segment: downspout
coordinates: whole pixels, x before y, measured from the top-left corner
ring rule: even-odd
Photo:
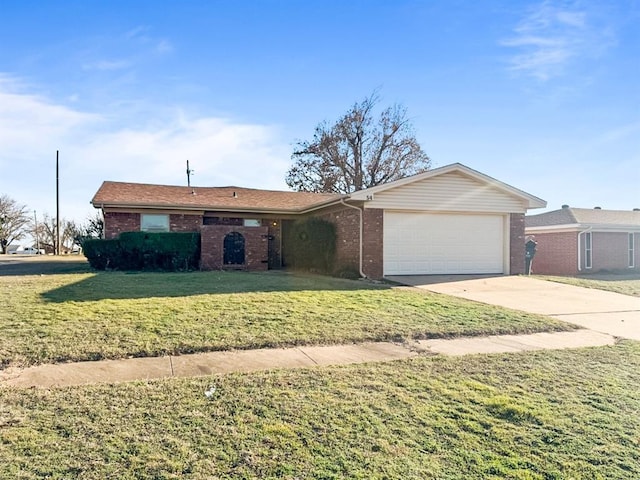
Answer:
[[[340,198],[340,203],[346,207],[354,209],[359,212],[359,231],[360,229],[359,236],[359,273],[362,278],[367,278],[363,271],[363,214],[362,209],[352,205],[350,205],[344,202],[344,198]]]
[[[591,231],[593,227],[591,226],[586,229],[578,233],[577,244],[578,255],[577,258],[578,266],[577,264],[578,269],[578,273],[582,271],[581,264],[581,235],[583,234]]]

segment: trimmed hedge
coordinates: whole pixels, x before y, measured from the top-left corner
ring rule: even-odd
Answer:
[[[93,239],[86,239],[83,243],[83,252],[92,267],[98,270],[104,270],[108,268],[114,268],[109,264],[114,264],[119,257],[121,252],[119,240],[115,239],[111,240]]]
[[[312,217],[294,222],[289,233],[289,250],[287,254],[288,263],[295,269],[306,270],[321,273],[331,273],[334,268],[334,264],[336,248],[336,228],[334,224],[317,217]]]
[[[200,258],[200,234],[196,232],[183,233],[173,232],[152,233],[146,232],[124,232],[115,240],[87,240],[84,244],[84,253],[92,267],[99,270],[111,269],[120,270],[126,270],[177,271],[198,269]]]

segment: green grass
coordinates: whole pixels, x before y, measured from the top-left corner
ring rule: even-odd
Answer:
[[[557,320],[420,291],[318,276],[305,276],[280,273],[196,272],[175,274],[147,273],[93,273],[0,277],[0,368],[7,366],[134,356],[150,356],[218,350],[401,339],[564,330],[574,328]]]
[[[538,480],[563,479],[640,479],[640,343],[627,341],[612,347],[449,358],[425,357],[387,363],[258,373],[46,390],[0,389],[0,478],[25,479],[139,479],[237,479],[503,479]],[[214,385],[217,390],[209,399],[203,393]]]
[[[540,276],[538,277],[546,280],[573,285],[581,287],[598,289],[638,297],[640,297],[640,274],[630,275],[618,275],[594,274],[588,276],[574,277]]]

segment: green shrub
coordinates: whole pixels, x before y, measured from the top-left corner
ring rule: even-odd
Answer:
[[[316,217],[312,217],[294,222],[289,233],[288,245],[290,250],[287,257],[291,266],[296,269],[312,271],[322,273],[329,273],[333,271],[336,248],[336,232],[334,223]]]
[[[173,232],[159,233],[137,232],[124,232],[115,240],[93,240],[85,242],[89,249],[85,249],[85,253],[92,267],[98,269],[137,270],[148,270],[152,271],[161,270],[168,271],[191,270],[198,268],[200,257],[200,234],[196,232],[183,233]]]
[[[338,270],[333,272],[333,276],[346,279],[355,280],[361,278],[358,268],[348,265],[343,267]]]
[[[86,239],[83,244],[83,252],[92,268],[99,270],[104,270],[108,268],[113,268],[121,254],[120,247],[120,243],[117,239],[112,240],[94,239]]]

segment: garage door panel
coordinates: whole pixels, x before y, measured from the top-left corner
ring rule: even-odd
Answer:
[[[384,223],[384,275],[415,274],[461,274],[484,273],[503,273],[504,239],[504,218],[500,215],[469,215],[391,212],[385,212]]]

